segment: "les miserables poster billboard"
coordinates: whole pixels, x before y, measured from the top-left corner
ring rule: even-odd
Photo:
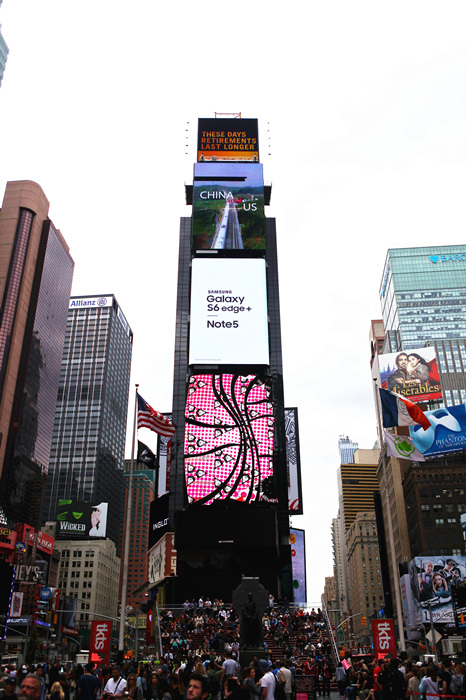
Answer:
[[[442,394],[435,348],[431,347],[402,351],[378,356],[382,388],[399,394],[414,402],[433,400],[442,400]]]

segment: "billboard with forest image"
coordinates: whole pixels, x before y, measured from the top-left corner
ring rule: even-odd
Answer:
[[[266,250],[265,228],[263,170],[260,163],[196,163],[194,169],[193,208],[193,248],[199,250]]]

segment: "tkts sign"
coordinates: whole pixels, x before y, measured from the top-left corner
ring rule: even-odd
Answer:
[[[112,625],[111,621],[93,621],[92,623],[91,638],[89,650],[89,662],[102,663],[107,667],[109,663],[109,657],[111,642],[111,629]]]
[[[372,628],[375,658],[381,658],[391,654],[396,658],[397,653],[395,637],[394,624],[392,619],[382,619],[378,620],[372,620]]]

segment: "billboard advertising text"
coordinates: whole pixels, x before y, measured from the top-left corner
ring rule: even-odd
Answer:
[[[306,570],[305,547],[305,530],[290,528],[290,532],[289,539],[291,547],[291,554],[292,574],[295,603],[307,603],[306,588]]]
[[[227,374],[223,375],[192,375],[189,382],[185,419],[185,478],[189,502],[208,505],[217,500],[231,500],[244,502],[263,501],[276,501],[273,480],[274,409],[271,397],[271,388],[267,381],[253,375],[245,376]]]
[[[198,136],[197,161],[222,161],[227,160],[240,161],[259,161],[258,136],[258,119],[210,118],[199,118],[198,123]]]
[[[148,550],[152,548],[163,536],[168,530],[169,498],[169,494],[167,493],[151,502],[150,507],[150,518],[148,544]]]
[[[403,351],[389,354],[379,355],[379,364],[382,388],[386,389],[404,396],[414,402],[442,399],[442,395],[435,349],[434,347],[425,347],[420,349]]]
[[[91,636],[89,651],[89,663],[93,662],[97,664],[103,663],[107,667],[109,663],[109,659],[111,640],[112,621],[92,621]]]
[[[285,423],[286,451],[288,478],[288,501],[290,514],[303,514],[301,482],[301,471],[299,445],[298,426],[298,413],[297,408],[285,408]]]
[[[194,168],[193,207],[192,223],[193,227],[193,248],[199,250],[205,249],[232,250],[266,250],[265,229],[263,172],[261,164],[243,163],[217,164],[213,163],[198,163]]]
[[[454,623],[454,617],[451,593],[451,584],[466,580],[466,555],[439,555],[423,557],[415,557],[408,565],[410,584],[407,594],[409,607],[415,610],[416,614],[415,620],[416,624],[430,623],[430,617],[429,608],[432,612],[432,619],[434,623]],[[410,626],[416,626],[409,620]]]
[[[269,365],[268,323],[266,284],[266,268],[264,259],[218,259],[214,260],[194,259],[192,265],[189,365],[226,364]]]
[[[100,503],[93,506],[90,502],[74,501],[66,499],[60,499],[58,503],[57,516],[57,539],[86,539],[94,537],[103,538],[106,536],[106,531],[108,503]]]
[[[382,658],[392,653],[394,658],[397,656],[397,652],[394,627],[393,619],[381,619],[379,620],[372,620],[372,628],[374,647],[374,653],[376,658]]]
[[[419,425],[410,426],[409,430],[415,448],[425,456],[431,456],[462,451],[466,450],[466,406],[462,404],[458,405],[424,412],[430,421],[430,426],[426,431]]]

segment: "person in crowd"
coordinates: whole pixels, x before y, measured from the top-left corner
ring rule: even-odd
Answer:
[[[65,695],[64,694],[62,687],[59,681],[57,681],[51,686],[51,691],[48,697],[48,700],[64,700]]]
[[[125,693],[127,682],[123,677],[121,673],[121,668],[118,666],[114,666],[112,669],[112,676],[107,682],[104,689],[104,695],[106,698],[115,697],[122,697]]]

